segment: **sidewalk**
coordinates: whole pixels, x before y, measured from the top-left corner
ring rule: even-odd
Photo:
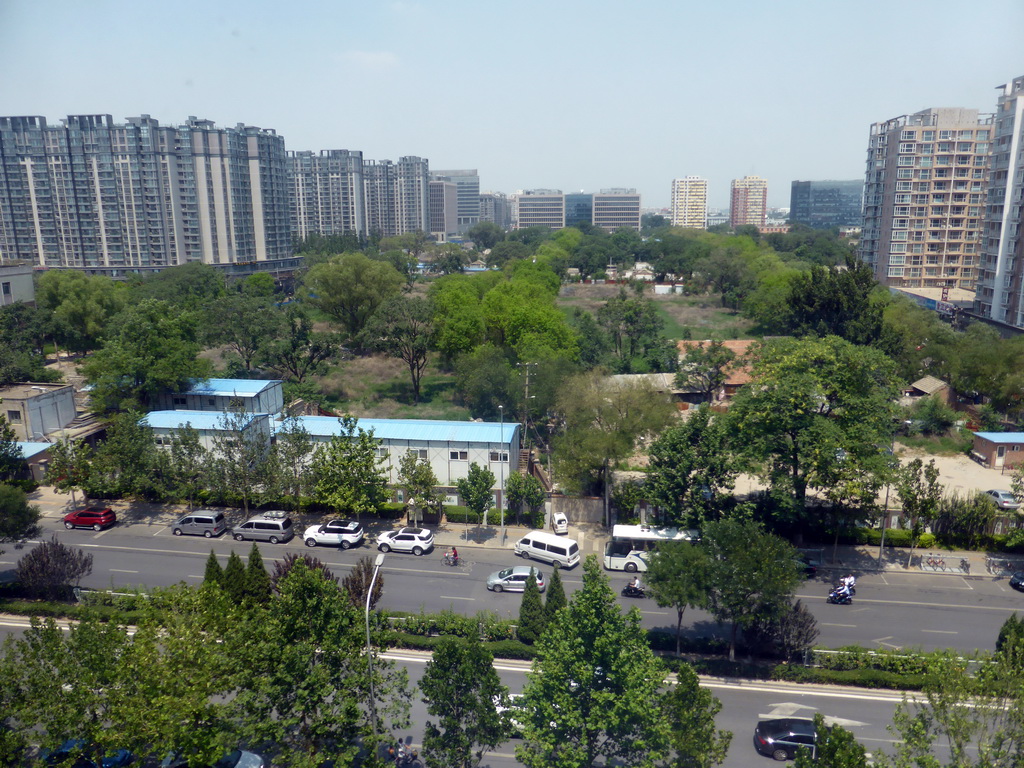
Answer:
[[[915,549],[911,566],[906,568],[909,550],[885,547],[880,560],[877,546],[840,545],[832,562],[832,546],[822,546],[822,562],[816,564],[820,571],[829,571],[838,577],[840,571],[857,575],[882,572],[910,572],[975,578],[988,577],[1005,577],[1017,570],[1024,570],[1024,557],[1000,555],[996,560],[1001,565],[995,573],[986,568],[987,555],[980,552]],[[511,550],[516,541],[532,529],[523,526],[506,525],[503,533],[499,525],[467,525],[459,523],[447,523],[434,527],[435,549],[446,549],[454,545],[458,547]],[[188,511],[185,505],[127,501],[116,501],[109,504],[120,520],[154,528],[168,526]],[[581,558],[591,554],[603,556],[605,545],[611,536],[600,524],[584,523],[570,526],[568,537],[579,543]],[[39,506],[45,519],[59,519],[73,508],[71,495],[59,493],[49,486],[42,486],[29,496],[30,502]],[[400,525],[401,521],[367,520],[364,524],[369,538]],[[309,525],[323,521],[325,515],[295,515],[295,526],[298,536]],[[224,509],[230,523],[240,524],[245,517],[241,509]],[[969,567],[966,573],[961,566],[961,560],[966,560]],[[927,563],[930,557],[937,562],[933,565]]]

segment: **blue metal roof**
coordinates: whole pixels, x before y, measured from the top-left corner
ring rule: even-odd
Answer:
[[[181,394],[221,396],[251,396],[256,395],[275,384],[281,384],[280,380],[227,379],[212,378],[204,381],[193,381],[191,388]]]
[[[520,425],[516,422],[487,422],[404,419],[357,419],[357,426],[364,431],[373,431],[374,437],[385,440],[431,442],[488,443],[512,443]],[[328,437],[339,434],[341,430],[339,419],[333,417],[311,416],[297,417],[304,428],[315,437]]]
[[[993,432],[976,432],[975,435],[983,438],[995,443],[1024,443],[1024,432],[1007,432],[1003,433]]]
[[[15,442],[18,448],[22,457],[27,460],[47,450],[53,444],[46,442]]]
[[[141,418],[141,423],[155,429],[179,429],[189,424],[195,429],[201,431],[215,431],[224,429],[224,419],[227,414],[221,412],[186,410],[165,410],[150,412]],[[256,414],[245,413],[240,414],[245,420],[246,427],[257,417],[265,416],[267,414]]]

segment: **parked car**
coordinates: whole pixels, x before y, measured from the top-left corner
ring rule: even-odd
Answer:
[[[800,555],[795,560],[797,566],[804,576],[806,578],[812,578],[816,576],[817,572],[817,565],[806,555]]]
[[[531,571],[533,572],[537,581],[538,590],[543,593],[546,588],[546,583],[540,570],[531,566],[515,566],[494,572],[488,576],[486,583],[488,590],[499,592],[505,591],[512,592],[524,592]]]
[[[1020,504],[1016,499],[1011,492],[1003,490],[996,490],[994,489],[983,492],[988,496],[992,498],[996,504],[998,508],[1006,510],[1016,510],[1020,508]]]
[[[268,512],[251,518],[240,525],[232,529],[232,537],[238,541],[248,540],[266,541],[272,544],[287,543],[294,535],[293,524],[291,518],[281,513]]]
[[[418,556],[423,554],[433,548],[433,535],[430,530],[422,528],[405,527],[397,530],[385,531],[377,536],[377,548],[382,552],[386,553],[393,550],[397,552],[410,552]]]
[[[97,768],[96,762],[84,756],[79,757],[72,763],[67,762],[75,752],[79,752],[86,747],[86,742],[82,739],[69,739],[54,750],[45,750],[40,756],[44,763],[55,766],[62,766],[69,765],[73,768]],[[133,754],[127,749],[117,749],[113,754],[105,756],[100,759],[99,768],[121,768],[130,764],[133,759]]]
[[[816,733],[813,720],[805,718],[781,718],[759,721],[754,731],[753,742],[755,748],[760,754],[771,757],[779,761],[795,759],[797,752],[809,748],[812,758],[816,756]]]
[[[1009,584],[1011,587],[1020,591],[1024,591],[1024,571],[1018,571],[1013,573],[1009,580]]]
[[[111,508],[88,507],[71,512],[62,519],[67,529],[82,528],[91,528],[97,532],[116,523],[116,516]]]
[[[222,535],[227,529],[227,523],[223,512],[208,510],[195,510],[195,511],[179,519],[174,525],[172,529],[173,534],[177,536],[184,535],[202,535],[207,538]]]
[[[264,768],[265,762],[261,756],[255,753],[239,749],[235,749],[214,763],[210,768]],[[160,768],[188,768],[189,763],[187,759],[177,754],[171,754],[161,762]]]
[[[495,696],[493,700],[497,714],[507,722],[512,736],[519,739],[522,735],[523,727],[522,719],[525,715],[521,702],[522,694],[509,694],[505,697]]]
[[[309,526],[302,536],[307,547],[314,547],[318,545],[334,545],[344,549],[362,544],[364,537],[364,531],[360,522],[348,520],[333,520],[325,524]]]

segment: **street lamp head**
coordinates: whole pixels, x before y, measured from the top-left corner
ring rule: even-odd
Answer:
[[[386,556],[384,552],[377,554],[374,565],[376,569],[382,566]]]

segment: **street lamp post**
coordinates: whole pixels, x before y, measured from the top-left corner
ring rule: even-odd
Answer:
[[[370,606],[374,588],[379,571],[385,559],[385,553],[379,553],[375,560],[373,573],[367,594],[365,608],[366,646],[369,676],[370,709],[373,732],[373,736],[375,743],[378,733],[378,724],[373,679],[374,675],[373,670],[372,652],[369,619]]]
[[[500,474],[498,501],[498,507],[500,518],[501,540],[503,545],[505,541],[504,496],[504,445],[503,422],[503,405],[499,405],[500,425],[500,429],[499,433],[500,437],[498,456],[499,456]]]

